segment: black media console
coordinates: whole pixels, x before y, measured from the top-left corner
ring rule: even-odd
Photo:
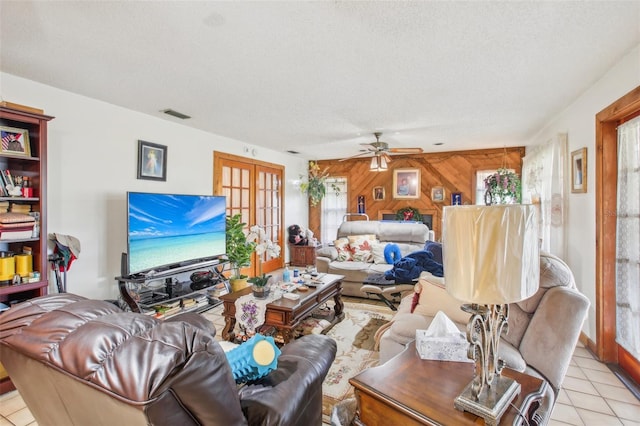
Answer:
[[[226,260],[214,260],[177,265],[160,271],[150,271],[143,273],[116,277],[119,287],[120,296],[133,312],[145,313],[160,318],[167,318],[179,313],[192,311],[202,313],[222,303],[219,297],[230,291],[228,280],[224,277],[223,273],[228,264]]]

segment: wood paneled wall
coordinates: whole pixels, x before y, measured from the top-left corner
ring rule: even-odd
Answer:
[[[503,167],[514,169],[520,175],[525,147],[515,148],[448,152],[413,155],[393,156],[387,171],[373,172],[369,170],[371,157],[344,161],[326,160],[318,162],[322,170],[327,168],[331,176],[347,178],[348,196],[348,212],[357,212],[357,198],[362,194],[365,198],[365,211],[371,220],[380,220],[382,213],[394,213],[405,206],[417,209],[422,214],[431,214],[433,218],[433,229],[438,240],[441,236],[442,207],[451,205],[451,192],[461,192],[463,204],[474,204],[476,171],[495,169]],[[393,199],[393,170],[407,168],[420,170],[420,194],[418,199]],[[309,227],[317,235],[321,235],[320,205],[309,208]],[[441,185],[445,190],[444,202],[431,202],[431,188]],[[382,186],[385,191],[384,200],[373,200],[373,188],[377,186]]]

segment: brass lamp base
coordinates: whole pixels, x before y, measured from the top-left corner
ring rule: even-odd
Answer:
[[[485,388],[478,396],[478,401],[473,398],[471,387],[473,382],[468,384],[460,395],[454,401],[454,405],[457,410],[469,412],[483,418],[487,426],[497,426],[502,416],[509,406],[512,400],[520,393],[521,387],[519,383],[509,378],[497,375],[494,379],[490,386]]]

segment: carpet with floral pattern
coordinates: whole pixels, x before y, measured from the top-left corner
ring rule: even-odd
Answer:
[[[393,316],[391,311],[385,306],[378,306],[365,303],[356,303],[344,302],[344,308],[345,318],[326,333],[337,342],[337,353],[336,358],[329,371],[323,385],[323,422],[330,423],[331,410],[335,405],[344,400],[353,397],[353,388],[349,383],[349,379],[365,369],[377,365],[379,356],[378,352],[374,350],[375,341],[374,337],[377,330],[383,325],[389,322]],[[314,315],[302,322],[300,330],[303,334],[321,332],[326,324],[321,311],[319,315]],[[328,305],[331,311],[333,307]]]

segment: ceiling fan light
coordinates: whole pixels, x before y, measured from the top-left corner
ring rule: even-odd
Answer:
[[[370,165],[370,170],[375,171],[378,169],[378,160],[376,156],[372,157]]]
[[[380,159],[379,170],[387,170],[387,162],[384,156],[381,156]]]

